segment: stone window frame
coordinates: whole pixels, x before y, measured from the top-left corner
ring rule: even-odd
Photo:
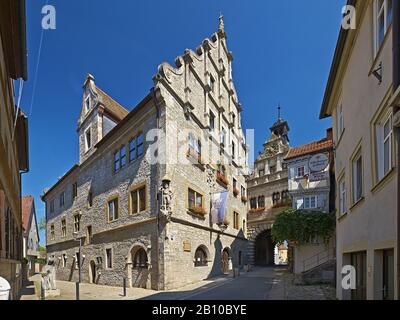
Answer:
[[[240,228],[240,214],[238,210],[233,210],[233,228],[237,230],[241,229]]]
[[[114,268],[114,251],[112,246],[107,246],[104,248],[104,252],[105,260],[104,258],[105,263],[104,266],[106,270],[113,270]],[[108,250],[110,250],[111,254],[111,267],[109,267],[109,260],[107,254]]]
[[[195,194],[195,207],[196,205],[197,194],[202,196],[201,197],[202,201],[201,202],[201,208],[205,209],[205,202],[204,193],[197,191],[200,189],[192,186],[193,185],[188,185],[186,189],[186,200],[187,210],[189,210],[190,212],[191,208],[189,202],[189,190],[192,190]]]
[[[147,195],[148,185],[147,187],[147,182],[141,182],[130,187],[128,193],[128,203],[129,215],[134,215],[141,214],[147,211],[150,206],[149,205],[149,200]],[[133,208],[132,197],[132,193],[135,193],[133,192],[137,192],[138,196],[138,211],[136,212],[132,212]],[[139,194],[139,190],[143,189],[144,187],[145,201],[145,208],[142,210],[140,210],[141,203]]]
[[[90,245],[92,241],[93,235],[93,229],[92,225],[88,225],[87,227],[86,225],[86,232],[85,230],[86,234],[85,243],[86,245]],[[89,227],[90,229],[90,235],[89,232]]]
[[[120,209],[119,200],[119,195],[117,194],[108,198],[106,202],[106,218],[107,224],[109,224],[119,220],[119,207]],[[117,203],[117,210],[115,210],[115,205],[114,207],[113,220],[110,221],[109,218],[109,203],[116,201]],[[116,213],[118,214],[115,214]]]
[[[73,218],[74,224],[74,229],[73,227],[74,232],[80,232],[81,220],[81,212],[76,212],[78,213],[75,213],[73,217],[74,219]],[[78,220],[76,219],[78,216]]]
[[[85,153],[89,151],[92,147],[93,143],[92,131],[91,128],[92,126],[90,125],[85,129],[84,134],[85,149]],[[87,133],[89,132],[90,134],[90,147],[88,144]]]
[[[66,217],[65,217],[61,219],[61,237],[64,238],[67,236],[67,221]]]
[[[88,93],[85,98],[85,102],[84,100],[85,106],[85,114],[87,114],[91,109],[91,95],[92,94]]]
[[[51,224],[50,227],[50,240],[55,240],[55,228],[54,224]]]

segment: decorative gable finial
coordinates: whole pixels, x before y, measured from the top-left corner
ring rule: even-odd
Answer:
[[[281,119],[281,107],[279,102],[278,104],[278,108],[277,106],[278,114],[278,120]]]
[[[220,13],[219,20],[219,29],[217,30],[224,32],[224,22],[222,13]]]

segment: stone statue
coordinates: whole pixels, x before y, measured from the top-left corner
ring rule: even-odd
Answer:
[[[41,283],[44,290],[56,290],[56,280],[55,263],[53,258],[49,258],[47,264],[43,267],[41,275]]]
[[[162,179],[162,184],[160,188],[161,198],[161,205],[160,210],[163,216],[169,221],[171,220],[172,210],[172,201],[173,193],[170,186],[170,180],[166,178]]]

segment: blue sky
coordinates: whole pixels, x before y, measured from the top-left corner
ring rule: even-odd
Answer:
[[[76,129],[81,106],[82,86],[87,72],[95,76],[97,85],[130,110],[147,94],[152,85],[152,78],[159,64],[165,61],[172,63],[177,56],[182,54],[185,48],[195,48],[207,37],[217,30],[219,13],[223,12],[228,40],[228,47],[234,54],[233,75],[240,102],[243,106],[242,120],[244,128],[255,129],[256,151],[261,150],[263,143],[269,134],[269,128],[277,117],[276,106],[280,101],[283,117],[289,122],[291,145],[295,146],[325,137],[325,129],[330,126],[330,120],[320,121],[318,117],[340,26],[341,10],[346,0],[291,0],[283,1],[261,0],[204,0],[200,6],[198,1],[178,0],[148,0],[144,1],[120,0],[48,0],[49,4],[54,5],[57,13],[57,29],[44,31],[42,50],[37,76],[37,84],[32,105],[33,88],[41,33],[42,7],[46,4],[46,0],[27,1],[28,82],[25,83],[21,106],[29,114],[30,162],[30,173],[23,175],[23,193],[35,196],[38,220],[44,216],[44,205],[40,199],[43,189],[52,185],[78,161],[78,139]],[[45,236],[41,233],[41,244]]]

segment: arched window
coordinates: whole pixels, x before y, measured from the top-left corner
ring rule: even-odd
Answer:
[[[142,248],[141,248],[137,250],[134,256],[134,260],[133,263],[135,268],[147,268],[148,265],[147,260],[147,255],[146,251]]]
[[[195,267],[202,266],[207,266],[208,261],[207,260],[207,254],[203,247],[199,247],[196,249],[195,256]]]

